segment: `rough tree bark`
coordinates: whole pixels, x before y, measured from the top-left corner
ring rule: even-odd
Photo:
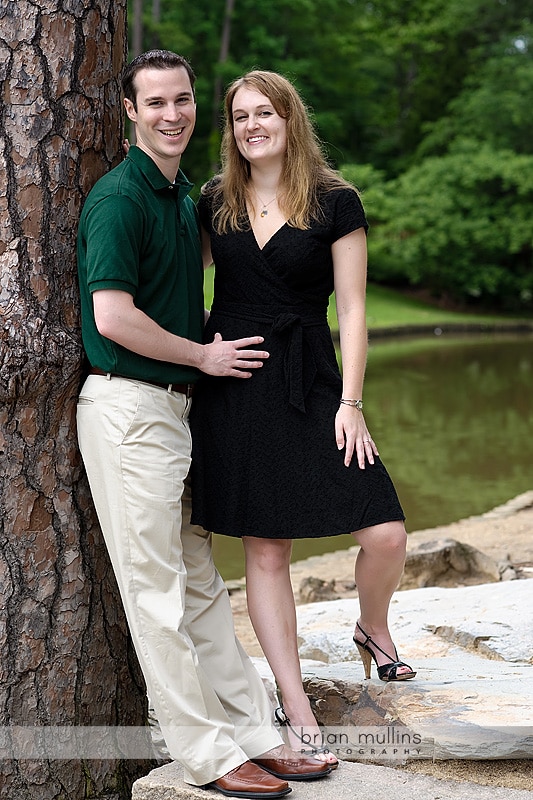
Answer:
[[[17,726],[138,726],[146,724],[145,688],[128,636],[119,596],[95,516],[76,441],[75,406],[83,368],[75,258],[76,225],[83,199],[98,177],[120,159],[122,122],[119,76],[126,58],[126,0],[1,0],[0,19],[0,393],[0,749]],[[84,797],[129,798],[131,782],[153,764],[131,760],[84,760],[75,756],[69,761],[30,758],[0,760],[0,796],[12,800],[77,800]]]

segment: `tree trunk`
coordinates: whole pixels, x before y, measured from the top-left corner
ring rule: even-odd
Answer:
[[[91,798],[129,798],[132,781],[153,766],[150,762],[119,757],[108,760],[112,747],[94,759],[91,751],[103,738],[88,726],[101,726],[102,731],[118,731],[118,726],[143,726],[147,716],[145,688],[128,635],[120,599],[92,504],[77,445],[74,411],[83,368],[75,255],[76,228],[82,202],[93,183],[121,157],[122,114],[119,76],[126,58],[126,0],[41,0],[3,0],[0,10],[0,77],[3,103],[0,107],[0,522],[0,759],[0,796],[9,800],[38,800]],[[61,747],[72,744],[65,761]]]
[[[159,26],[161,22],[161,0],[152,0],[152,22],[153,26],[152,39],[152,48],[160,48],[161,46],[159,31]]]
[[[210,138],[211,146],[210,150],[211,160],[211,168],[213,172],[217,172],[220,164],[219,154],[220,144],[220,132],[219,125],[221,113],[222,87],[222,77],[221,70],[228,58],[230,48],[231,34],[231,26],[235,0],[225,0],[225,7],[218,62],[218,69],[215,79],[212,108],[212,133]]]
[[[143,0],[133,0],[133,12],[132,31],[131,54],[133,58],[143,52]]]

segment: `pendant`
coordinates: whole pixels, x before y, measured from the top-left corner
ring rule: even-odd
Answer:
[[[268,215],[268,210],[265,208],[261,210],[260,217],[262,218]]]

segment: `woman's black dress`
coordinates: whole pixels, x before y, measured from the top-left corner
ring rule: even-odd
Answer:
[[[357,193],[345,188],[325,193],[321,202],[325,218],[306,231],[283,225],[261,250],[252,230],[218,235],[212,229],[210,201],[202,196],[198,207],[203,226],[210,232],[215,272],[214,301],[205,333],[205,342],[211,342],[218,331],[226,340],[261,335],[270,357],[249,379],[203,376],[195,388],[191,417],[193,445],[192,471],[193,523],[222,535],[291,539],[345,534],[386,521],[405,519],[393,485],[381,460],[361,471],[355,459],[348,468],[343,465],[344,451],[337,450],[334,422],[343,386],[326,317],[329,297],[333,289],[332,242],[367,224]]]

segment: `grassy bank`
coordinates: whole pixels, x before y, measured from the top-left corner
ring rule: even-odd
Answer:
[[[392,334],[398,329],[421,330],[454,326],[465,329],[488,328],[496,328],[523,323],[533,329],[533,318],[521,319],[511,316],[484,314],[472,314],[442,309],[388,288],[369,283],[367,291],[367,320],[369,331],[379,332],[385,334],[388,330]],[[211,268],[205,272],[205,292],[206,308],[210,307],[212,299],[214,270]],[[331,300],[329,310],[329,319],[332,330],[336,331],[338,327],[334,301]]]

